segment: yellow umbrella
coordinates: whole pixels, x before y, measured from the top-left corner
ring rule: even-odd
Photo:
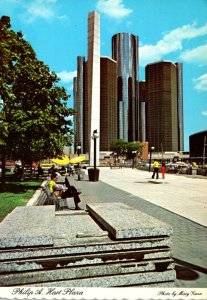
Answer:
[[[73,159],[70,159],[69,163],[74,164],[79,163],[85,160],[86,159],[85,156],[81,155],[82,156],[78,156],[71,158]]]
[[[69,164],[69,158],[67,156],[63,156],[62,159],[57,158],[51,159],[52,162],[56,164],[64,166],[65,165]]]

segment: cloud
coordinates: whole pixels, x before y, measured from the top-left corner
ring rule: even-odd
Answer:
[[[57,74],[58,78],[59,77],[62,82],[66,83],[70,83],[74,80],[72,79],[77,76],[77,71],[68,72],[66,71],[62,71],[58,73]]]
[[[34,22],[37,18],[40,18],[48,20],[56,18],[61,21],[67,18],[66,16],[58,15],[58,8],[57,4],[59,0],[5,0],[0,0],[0,2],[5,2],[4,5],[3,9],[8,12],[9,11],[14,14],[15,12],[15,15],[17,10],[18,12],[20,7],[23,11],[23,13],[20,13],[20,17],[22,22],[30,23]]]
[[[206,111],[202,111],[201,113],[202,115],[207,117],[207,109]]]
[[[113,18],[118,19],[125,17],[126,17],[133,12],[133,10],[125,7],[123,3],[123,0],[99,0],[96,5],[96,9],[102,13],[107,15],[108,16]]]
[[[193,79],[194,84],[194,88],[199,91],[207,91],[207,73],[206,73],[195,79]]]
[[[34,0],[32,1],[23,1],[22,3],[29,17],[27,20],[27,22],[32,22],[37,18],[50,19],[54,17],[55,15],[55,9],[54,4],[58,1],[56,0]]]
[[[194,24],[190,24],[184,25],[169,32],[164,35],[163,38],[154,45],[142,45],[140,48],[140,65],[145,66],[147,63],[160,60],[162,59],[162,57],[172,52],[178,51],[180,50],[181,51],[183,46],[182,45],[183,41],[187,39],[192,39],[198,37],[198,36],[207,35],[207,22],[204,26],[196,28],[196,23],[192,23]]]
[[[37,5],[37,3],[34,3],[28,7],[27,10],[31,17],[31,19],[36,19],[34,18],[40,17],[48,19],[54,16],[54,14],[53,10],[45,5],[46,4],[41,3],[41,5]]]
[[[199,66],[205,66],[207,63],[207,44],[205,45],[199,46],[196,48],[189,50],[184,51],[180,56],[181,60],[182,60],[189,63],[193,63]]]

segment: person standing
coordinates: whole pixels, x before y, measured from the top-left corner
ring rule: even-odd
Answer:
[[[159,162],[156,160],[155,159],[153,166],[153,173],[152,178],[154,179],[156,173],[156,179],[159,179],[159,172],[158,174],[159,170]]]
[[[162,173],[162,179],[164,179],[165,178],[166,166],[164,161],[162,161],[161,171]]]

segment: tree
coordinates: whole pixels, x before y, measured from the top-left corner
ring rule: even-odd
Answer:
[[[58,79],[55,73],[50,71],[49,67],[37,59],[36,55],[30,44],[24,40],[21,33],[16,33],[10,29],[10,18],[3,16],[0,21],[0,94],[2,105],[0,112],[0,126],[3,130],[4,134],[0,134],[0,145],[2,152],[2,165],[4,165],[6,156],[11,156],[15,159],[21,159],[22,163],[41,159],[55,156],[62,153],[63,145],[70,145],[72,132],[70,128],[71,122],[69,116],[73,115],[73,110],[67,107],[67,101],[69,97],[63,87],[58,86]],[[4,177],[5,170],[2,169],[2,183],[4,183]]]
[[[127,148],[126,146],[127,152],[127,156],[129,159],[134,158],[134,154],[136,153],[137,155],[138,153],[141,154],[142,152],[142,144],[138,142],[131,142],[127,143]]]
[[[125,156],[127,147],[127,142],[125,142],[125,141],[121,139],[116,139],[118,140],[113,141],[111,145],[111,148],[110,148],[112,152],[117,154],[117,156]]]
[[[134,152],[142,154],[142,144],[138,142],[125,142],[125,141],[121,139],[116,139],[118,140],[113,141],[111,145],[111,151],[117,155],[118,157],[120,156],[124,156],[130,159],[134,157]]]

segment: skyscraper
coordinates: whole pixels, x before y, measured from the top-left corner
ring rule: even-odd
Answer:
[[[88,104],[87,108],[89,109],[87,113],[88,117],[88,135],[87,133],[89,148],[89,153],[90,165],[94,165],[94,142],[91,137],[95,129],[100,135],[100,15],[94,11],[88,14],[88,60],[87,64],[88,92],[87,98]],[[96,164],[99,165],[99,154],[100,146],[99,139],[97,139],[96,148]]]
[[[182,63],[175,63],[177,71],[177,88],[178,106],[178,151],[184,151],[184,129],[183,110],[183,67]]]
[[[77,77],[74,82],[75,91],[74,94],[74,108],[76,113],[75,116],[74,121],[75,141],[75,150],[78,145],[81,146],[83,152],[84,144],[84,102],[85,96],[84,98],[85,84],[84,85],[85,77],[85,58],[78,55],[77,60]]]
[[[117,139],[117,62],[110,58],[106,57],[101,57],[101,71],[100,76],[101,80],[100,85],[100,151],[110,151],[110,148],[113,141]]]
[[[140,119],[139,117],[140,122],[139,126],[140,130],[140,141],[142,142],[146,142],[147,140],[147,103],[146,86],[146,82],[144,81],[140,81],[139,84],[139,90],[138,88],[139,94],[140,114]]]
[[[147,116],[148,124],[148,137],[149,145],[155,147],[155,151],[178,151],[178,98],[178,85],[181,89],[182,84],[178,75],[177,67],[174,63],[166,61],[162,61],[146,65],[146,71],[147,98],[148,106]]]
[[[112,37],[112,58],[117,62],[117,66],[118,74],[117,72],[118,104],[118,138],[122,139],[125,141],[133,141],[138,140],[139,136],[138,119],[139,108],[138,103],[138,97],[136,89],[136,85],[138,78],[138,37],[134,35],[127,33],[118,33]]]

